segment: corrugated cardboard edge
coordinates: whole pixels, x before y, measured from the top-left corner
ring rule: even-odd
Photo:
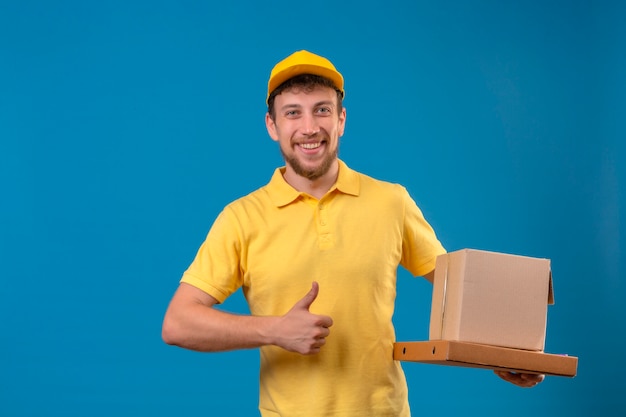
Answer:
[[[455,258],[454,266],[455,270],[461,271],[465,269],[467,249],[457,251],[444,254],[437,257],[436,264],[431,305],[429,336],[430,339],[444,339],[447,333],[457,334],[458,328],[452,328],[447,327],[447,323],[459,321],[460,307],[462,301],[463,285],[462,281],[450,283],[448,279],[449,271],[451,267],[451,258]]]
[[[444,318],[444,312],[446,297],[447,272],[448,266],[448,257],[450,256],[446,253],[438,256],[436,260],[435,275],[433,283],[431,307],[429,335],[431,339],[441,339],[442,335]],[[443,279],[438,276],[443,274]],[[436,300],[441,300],[440,302],[436,302]]]
[[[432,364],[501,370],[516,372],[552,375],[556,376],[575,377],[579,358],[572,356],[553,354],[469,343],[441,340],[419,342],[398,342],[394,344],[393,356],[395,360]]]

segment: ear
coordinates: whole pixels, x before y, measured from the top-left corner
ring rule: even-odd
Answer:
[[[347,113],[346,112],[346,108],[342,106],[342,110],[339,116],[338,135],[339,137],[343,136],[345,127],[346,117]]]
[[[265,122],[268,133],[272,140],[277,141],[278,141],[278,137],[276,124],[275,123],[268,112],[265,117]]]

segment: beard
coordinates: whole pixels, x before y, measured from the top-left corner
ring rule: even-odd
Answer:
[[[281,152],[286,163],[292,168],[295,173],[312,181],[317,179],[323,176],[327,173],[338,156],[338,147],[331,152],[324,155],[323,159],[320,164],[315,167],[311,168],[306,167],[302,164],[300,162],[297,157],[287,155],[285,151],[280,147]]]

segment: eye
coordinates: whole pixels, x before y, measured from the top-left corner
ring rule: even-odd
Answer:
[[[317,113],[322,114],[330,114],[332,111],[333,110],[329,107],[319,107],[316,111]]]

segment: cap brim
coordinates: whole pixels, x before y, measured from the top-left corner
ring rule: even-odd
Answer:
[[[343,77],[338,72],[328,68],[316,65],[306,64],[301,64],[289,67],[273,75],[268,84],[268,98],[271,93],[284,82],[298,75],[305,74],[311,74],[318,75],[331,80],[336,88],[341,91],[343,96]]]

